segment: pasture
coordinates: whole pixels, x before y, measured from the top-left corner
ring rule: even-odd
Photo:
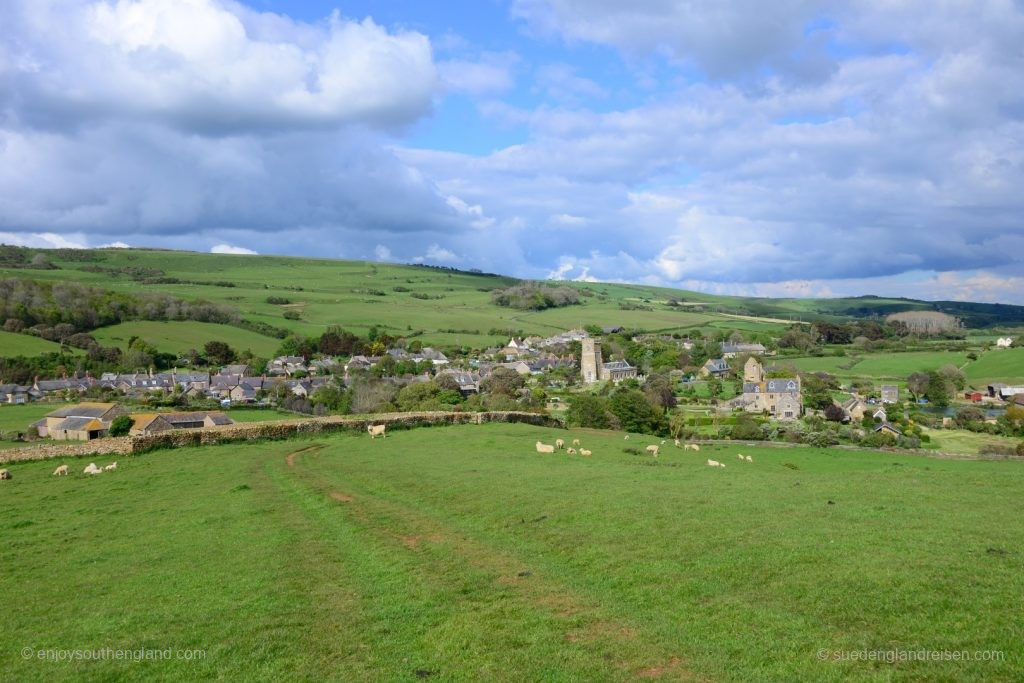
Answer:
[[[970,383],[980,386],[988,382],[997,381],[1012,383],[1024,383],[1024,348],[1019,348],[991,350],[986,352],[975,361],[967,365],[965,373]]]
[[[0,330],[0,357],[27,356],[33,356],[45,353],[61,351],[61,344],[29,335]],[[68,347],[65,352],[76,353],[81,353],[76,349]]]
[[[1024,519],[1014,513],[1024,488],[1024,468],[1019,462],[949,461],[885,453],[791,448],[705,446],[697,455],[667,446],[658,459],[622,452],[653,442],[636,435],[490,424],[400,431],[372,441],[363,434],[165,451],[120,460],[119,470],[88,479],[80,473],[86,461],[72,461],[72,476],[50,477],[55,461],[10,465],[15,479],[0,483],[0,594],[6,596],[0,630],[4,675],[14,680],[109,679],[547,680],[633,680],[639,677],[710,680],[1020,680],[1024,675],[1019,598],[1024,590]],[[207,652],[199,661],[42,661],[22,659],[23,648],[196,648]],[[819,650],[1000,650],[1004,661],[820,661]],[[534,441],[578,437],[594,456],[537,455]],[[724,461],[726,469],[706,467],[708,456]],[[753,455],[754,463],[737,463],[736,452]]]
[[[95,330],[92,334],[102,346],[115,346],[125,351],[132,337],[139,337],[164,352],[182,354],[194,349],[202,352],[205,342],[222,340],[238,351],[250,350],[258,357],[272,357],[281,340],[236,327],[220,324],[189,321],[133,321]]]

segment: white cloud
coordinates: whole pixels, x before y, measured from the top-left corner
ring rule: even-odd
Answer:
[[[223,254],[250,255],[255,255],[259,253],[247,248],[225,244],[218,244],[210,248],[210,253]]]
[[[81,235],[62,235],[54,233],[22,233],[0,232],[0,244],[40,248],[60,248],[83,249],[88,248],[85,237]]]
[[[588,222],[586,218],[566,213],[561,213],[550,217],[549,222],[558,225],[575,227],[584,225]]]
[[[378,261],[389,261],[392,256],[391,250],[387,247],[379,244],[375,246],[374,251],[375,256]]]
[[[440,62],[438,66],[442,85],[449,91],[467,93],[473,95],[492,95],[504,93],[513,88],[515,84],[514,70],[519,61],[519,57],[513,53],[500,53],[486,52],[475,59],[453,59]]]
[[[429,245],[424,255],[416,257],[411,260],[415,263],[420,263],[431,262],[444,264],[449,263],[455,263],[463,260],[450,250],[442,247],[435,243]]]

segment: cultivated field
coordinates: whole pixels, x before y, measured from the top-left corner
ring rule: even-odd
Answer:
[[[632,680],[641,676],[704,680],[1019,680],[1024,677],[1019,600],[1024,590],[1024,519],[1016,512],[1024,485],[1022,463],[948,461],[890,454],[838,450],[707,447],[698,455],[668,448],[658,460],[622,452],[651,442],[640,437],[492,424],[396,432],[383,441],[352,434],[285,442],[182,449],[121,460],[119,470],[94,478],[49,476],[55,462],[12,465],[14,480],[0,482],[0,593],[6,597],[0,628],[4,676],[12,680],[133,679],[505,680]],[[21,648],[205,649],[201,661],[62,663],[22,659]],[[865,650],[1000,650],[1005,662],[820,662],[818,652]],[[533,443],[578,435],[595,456],[537,455]],[[726,469],[705,467],[706,456],[725,461]],[[737,450],[753,455],[754,463],[737,463]]]

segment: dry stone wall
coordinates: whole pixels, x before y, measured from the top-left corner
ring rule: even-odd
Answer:
[[[362,417],[336,416],[242,423],[199,429],[173,430],[151,435],[97,439],[89,442],[75,443],[44,444],[0,451],[0,463],[40,460],[53,458],[108,454],[136,454],[153,450],[243,441],[288,439],[293,436],[341,431],[365,431],[368,425],[386,424],[390,430],[460,424],[481,424],[491,422],[525,423],[540,426],[561,427],[557,420],[547,415],[513,411],[495,411],[478,413],[432,412],[391,413]]]

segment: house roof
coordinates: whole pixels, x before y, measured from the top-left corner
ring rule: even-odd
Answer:
[[[112,408],[116,407],[117,403],[86,402],[64,407],[47,414],[47,417],[76,417],[97,418],[102,417],[108,413]]]
[[[800,391],[800,382],[799,378],[776,378],[774,379],[769,379],[765,381],[766,389],[767,393],[795,393]]]
[[[107,427],[98,419],[87,417],[76,417],[65,418],[52,429],[61,430],[85,431],[100,430]]]
[[[620,360],[621,361],[612,361],[604,363],[603,364],[604,369],[609,370],[617,371],[624,370],[628,370],[635,369],[628,362]]]

